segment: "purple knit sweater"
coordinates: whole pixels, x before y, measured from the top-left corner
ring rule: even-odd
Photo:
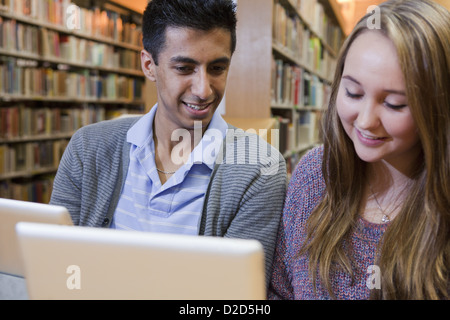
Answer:
[[[315,294],[309,273],[307,255],[297,256],[306,236],[306,222],[314,207],[318,204],[324,191],[325,186],[321,170],[323,147],[317,147],[306,154],[296,168],[289,185],[276,249],[271,282],[268,292],[268,299],[331,299],[325,287],[321,285],[318,277],[316,281],[317,290]],[[378,243],[387,227],[387,224],[374,224],[360,218],[351,237],[351,243],[353,250],[353,262],[354,282],[344,271],[336,270],[330,275],[332,288],[337,299],[368,299],[371,290],[377,290],[375,283],[376,276],[368,274],[368,267],[375,264],[375,254]],[[369,286],[366,284],[369,278]]]

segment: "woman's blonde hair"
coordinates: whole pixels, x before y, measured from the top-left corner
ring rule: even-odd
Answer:
[[[326,185],[326,192],[322,201],[308,219],[308,236],[302,251],[309,253],[309,266],[314,284],[317,275],[333,297],[329,274],[335,267],[341,268],[352,275],[351,253],[342,244],[350,238],[360,212],[360,207],[366,182],[364,173],[366,165],[356,154],[352,142],[344,131],[336,110],[336,99],[348,50],[355,39],[364,32],[381,32],[391,40],[397,49],[399,63],[404,76],[409,109],[416,123],[422,149],[422,153],[407,197],[402,206],[400,213],[387,229],[379,246],[376,263],[381,269],[381,290],[372,290],[372,298],[385,299],[436,299],[449,297],[450,244],[449,240],[450,228],[450,130],[449,126],[450,112],[450,14],[445,8],[427,0],[392,0],[379,5],[380,30],[369,30],[371,19],[376,18],[369,13],[361,19],[344,43],[339,56],[328,109],[324,114],[321,136],[324,144],[323,173]]]

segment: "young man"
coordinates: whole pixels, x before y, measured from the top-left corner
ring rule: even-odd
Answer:
[[[270,272],[277,233],[285,194],[286,172],[284,160],[278,152],[257,136],[237,131],[226,123],[216,110],[223,96],[232,55],[236,45],[236,26],[235,7],[231,0],[151,0],[143,15],[143,39],[144,49],[141,54],[142,68],[147,78],[156,83],[158,95],[157,104],[144,116],[107,121],[84,127],[74,134],[62,158],[55,180],[51,203],[67,206],[75,225],[198,235],[255,239],[261,242],[265,251],[267,278]]]

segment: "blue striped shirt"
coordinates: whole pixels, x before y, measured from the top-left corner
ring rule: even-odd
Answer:
[[[215,113],[208,127],[200,142],[191,153],[187,162],[182,166],[162,185],[161,184],[155,164],[153,133],[153,120],[157,109],[157,104],[128,131],[127,142],[131,143],[130,154],[130,162],[124,186],[110,228],[133,230],[196,235],[198,231],[205,195],[215,160],[225,136],[228,126],[218,112]]]

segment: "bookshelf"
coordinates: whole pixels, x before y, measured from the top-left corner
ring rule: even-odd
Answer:
[[[237,47],[230,70],[225,98],[225,118],[230,119],[230,123],[242,128],[266,129],[261,127],[261,123],[270,123],[255,119],[276,119],[276,124],[271,127],[279,130],[279,141],[277,146],[287,161],[288,175],[295,166],[302,154],[319,142],[318,131],[318,123],[329,98],[337,54],[344,38],[342,20],[335,0],[237,0]]]
[[[143,113],[145,109],[145,79],[140,66],[141,35],[140,24],[141,14],[110,1],[30,0],[0,0],[0,197],[48,203],[51,192],[53,178],[64,150],[72,134],[84,125],[116,117],[125,113]]]

